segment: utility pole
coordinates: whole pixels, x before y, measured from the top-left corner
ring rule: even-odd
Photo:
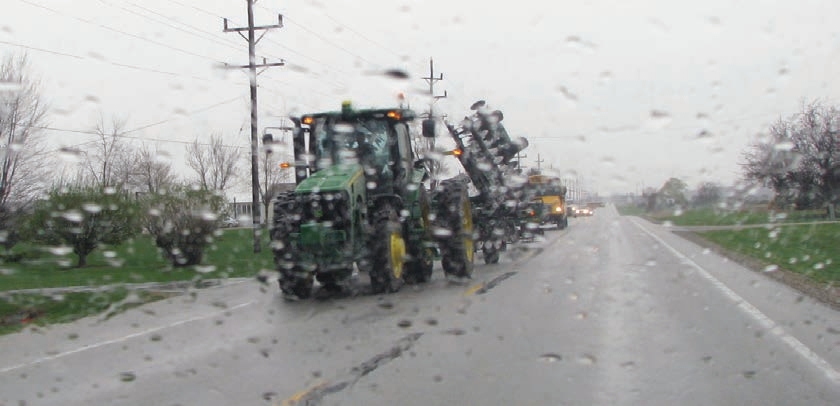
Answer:
[[[440,73],[439,77],[435,77],[433,59],[430,58],[429,66],[430,68],[430,76],[422,78],[429,84],[429,93],[432,97],[429,106],[428,118],[431,120],[435,120],[434,110],[434,106],[438,99],[447,98],[447,93],[445,90],[443,95],[435,95],[434,88],[435,83],[443,80],[443,73]],[[435,190],[437,186],[437,173],[440,166],[440,162],[435,162],[430,165],[431,179],[430,185],[432,190]],[[435,149],[435,138],[428,139],[428,147],[430,151]]]
[[[537,157],[536,162],[538,166],[538,172],[542,173],[541,172],[541,163],[544,162],[544,159],[541,159],[539,152]]]
[[[429,93],[432,97],[429,108],[429,118],[432,119],[434,118],[433,108],[435,103],[438,99],[445,98],[447,97],[447,91],[444,91],[444,95],[435,95],[434,88],[434,84],[439,81],[443,81],[443,73],[440,73],[439,77],[436,78],[434,75],[434,67],[433,60],[434,59],[430,58],[430,72],[429,77],[422,78],[429,84]]]
[[[260,229],[260,206],[258,148],[257,77],[257,68],[265,68],[284,65],[284,61],[269,63],[263,57],[263,63],[257,65],[255,53],[256,45],[269,29],[284,27],[282,15],[278,13],[278,24],[263,26],[254,26],[254,17],[253,6],[256,0],[246,0],[247,6],[248,26],[239,28],[228,28],[228,19],[224,18],[224,32],[235,32],[248,41],[249,61],[248,65],[236,66],[234,68],[249,68],[251,111],[251,157],[252,199],[252,213],[254,248],[254,253],[259,253],[261,249],[259,227]],[[258,39],[254,37],[256,30],[263,31]],[[241,33],[247,31],[247,37]]]

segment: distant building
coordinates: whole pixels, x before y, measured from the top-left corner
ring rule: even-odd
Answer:
[[[244,201],[238,201],[235,196],[232,203],[231,201],[228,206],[230,215],[236,219],[239,219],[243,217],[252,218],[252,203],[250,200]],[[295,183],[281,183],[273,186],[274,192],[275,195],[284,192],[293,191],[295,187]],[[269,211],[266,216],[265,207],[260,201],[259,205],[260,209],[260,217],[262,224],[266,224],[267,220],[269,225],[273,219],[273,211],[269,209]]]

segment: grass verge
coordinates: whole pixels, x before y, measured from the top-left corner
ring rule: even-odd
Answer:
[[[202,265],[193,267],[174,268],[158,251],[151,237],[146,235],[139,236],[118,246],[99,248],[89,255],[88,266],[75,269],[75,256],[66,253],[20,243],[12,252],[20,261],[0,263],[0,291],[41,288],[75,286],[97,286],[128,283],[159,282],[170,282],[233,277],[252,277],[261,269],[273,269],[272,253],[268,245],[268,238],[263,236],[262,251],[256,255],[253,251],[252,229],[232,229],[222,231],[206,251]]]
[[[811,224],[786,226],[770,230],[762,228],[703,232],[698,235],[715,243],[726,249],[757,259],[771,267],[783,268],[802,275],[819,284],[837,284],[840,280],[840,253],[837,248],[840,243],[840,224]]]
[[[28,326],[43,326],[56,323],[68,323],[86,317],[105,313],[104,318],[109,318],[126,310],[147,303],[167,298],[170,294],[142,291],[129,291],[125,289],[117,289],[112,291],[94,292],[79,292],[50,296],[35,294],[14,294],[4,297],[0,297],[0,335],[17,332]]]
[[[623,216],[643,216],[646,214],[646,210],[642,207],[637,206],[633,205],[622,205],[620,206],[616,206],[618,213]]]
[[[636,206],[622,206],[617,208],[621,215],[627,215],[644,217],[658,223],[669,222],[676,226],[712,226],[764,224],[773,223],[790,223],[828,221],[824,210],[812,210],[778,211],[768,210],[765,206],[751,207],[740,210],[725,210],[713,208],[700,208],[684,210],[663,210],[656,212],[647,212],[644,208]]]

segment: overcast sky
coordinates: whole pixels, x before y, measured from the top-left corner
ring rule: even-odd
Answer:
[[[804,98],[836,103],[840,82],[831,79],[840,71],[840,29],[836,23],[840,3],[831,1],[594,1],[558,2],[521,0],[514,2],[462,1],[311,1],[259,0],[255,9],[257,25],[274,24],[277,12],[284,15],[285,28],[268,32],[258,46],[258,55],[272,61],[285,59],[287,66],[270,69],[260,75],[260,127],[277,126],[285,114],[338,108],[345,98],[360,106],[395,105],[398,92],[406,92],[412,107],[423,108],[429,101],[423,76],[428,75],[428,58],[434,57],[436,70],[445,74],[435,89],[450,95],[438,103],[438,110],[455,120],[467,114],[470,103],[481,98],[504,112],[507,130],[530,139],[527,164],[534,165],[538,152],[544,165],[568,174],[578,174],[598,193],[635,191],[640,184],[659,186],[670,176],[682,177],[692,185],[708,180],[730,183],[739,178],[738,158],[748,143],[774,119],[794,113]],[[245,0],[4,0],[0,31],[0,52],[15,52],[24,44],[53,109],[50,124],[56,128],[90,130],[98,113],[128,117],[130,129],[165,121],[132,134],[147,140],[187,141],[219,130],[230,145],[248,146],[248,78],[242,71],[221,69],[220,63],[247,64],[247,43],[235,33],[222,33],[222,17],[229,17],[231,27],[246,24]],[[50,131],[53,146],[74,146],[92,139],[84,134]],[[183,143],[157,141],[179,168],[183,168]],[[405,69],[412,77],[401,81],[378,73],[391,68]]]

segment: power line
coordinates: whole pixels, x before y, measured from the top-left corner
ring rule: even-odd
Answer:
[[[153,40],[134,34],[119,30],[96,22],[56,10],[46,6],[27,0],[17,0],[31,6],[47,10],[62,16],[70,18],[107,30],[147,42],[175,51],[196,57],[219,63],[221,62],[213,58],[190,51]]]
[[[660,130],[652,130],[640,127],[629,127],[625,129],[612,130],[601,128],[590,131],[590,133],[642,133],[646,132],[651,133],[671,133],[676,131],[704,129],[701,125],[687,125],[678,127],[666,127]],[[737,123],[756,119],[774,117],[778,117],[778,113],[765,113],[761,114],[728,119],[714,122],[713,124],[717,126]],[[581,139],[582,135],[535,135],[530,137],[537,139]]]
[[[365,40],[394,55],[401,58],[403,56],[399,54],[386,47],[380,43],[371,39],[354,29],[342,23],[333,17],[322,11],[321,14],[323,15],[337,24],[345,28],[356,35]]]
[[[105,0],[98,0],[102,3],[122,10],[140,17],[174,29],[201,39],[210,41],[232,49],[239,50],[239,47],[227,42],[221,41],[213,36],[201,35],[195,32],[190,31],[174,25],[124,7],[110,3]],[[176,21],[171,18],[144,7],[129,2],[128,4],[132,5],[147,12],[151,13],[172,21]],[[200,31],[202,30],[190,26],[193,30]],[[188,26],[187,24],[181,23],[182,24]]]
[[[206,111],[225,104],[228,104],[234,101],[239,100],[239,96],[233,98],[196,110],[184,114],[184,116],[187,116],[195,114]],[[168,119],[135,128],[131,130],[125,131],[125,133],[130,133],[135,132],[155,126],[179,119],[182,117],[174,117],[169,119]]]
[[[18,47],[38,52],[42,52],[75,59],[87,61],[91,61],[108,64],[123,68],[142,71],[152,73],[189,78],[202,81],[213,81],[214,79],[207,78],[174,72],[164,71],[156,69],[123,63],[92,58],[64,52],[57,51],[26,45],[19,43],[0,40],[0,44]]]
[[[371,65],[374,65],[374,63],[358,54],[326,38],[315,31],[310,29],[304,25],[296,23],[293,19],[288,19],[291,24],[297,26],[305,31],[338,49],[339,49],[350,55],[355,57]]]
[[[77,59],[87,59],[87,58],[80,56],[61,52],[48,50],[46,49],[29,46],[17,43],[9,42],[0,40],[0,43],[12,46],[15,46],[35,51],[48,53],[61,56],[69,57]]]
[[[160,139],[126,135],[135,132],[182,118],[183,117],[175,117],[169,119],[160,121],[142,126],[116,134],[114,136],[128,139],[154,141],[169,143],[192,144],[190,142],[168,139]],[[34,126],[31,128],[54,131],[90,135],[102,135],[94,130],[88,130],[70,129],[48,126]],[[238,95],[237,97],[195,110],[183,114],[184,117],[200,113],[214,108],[241,99]]]

